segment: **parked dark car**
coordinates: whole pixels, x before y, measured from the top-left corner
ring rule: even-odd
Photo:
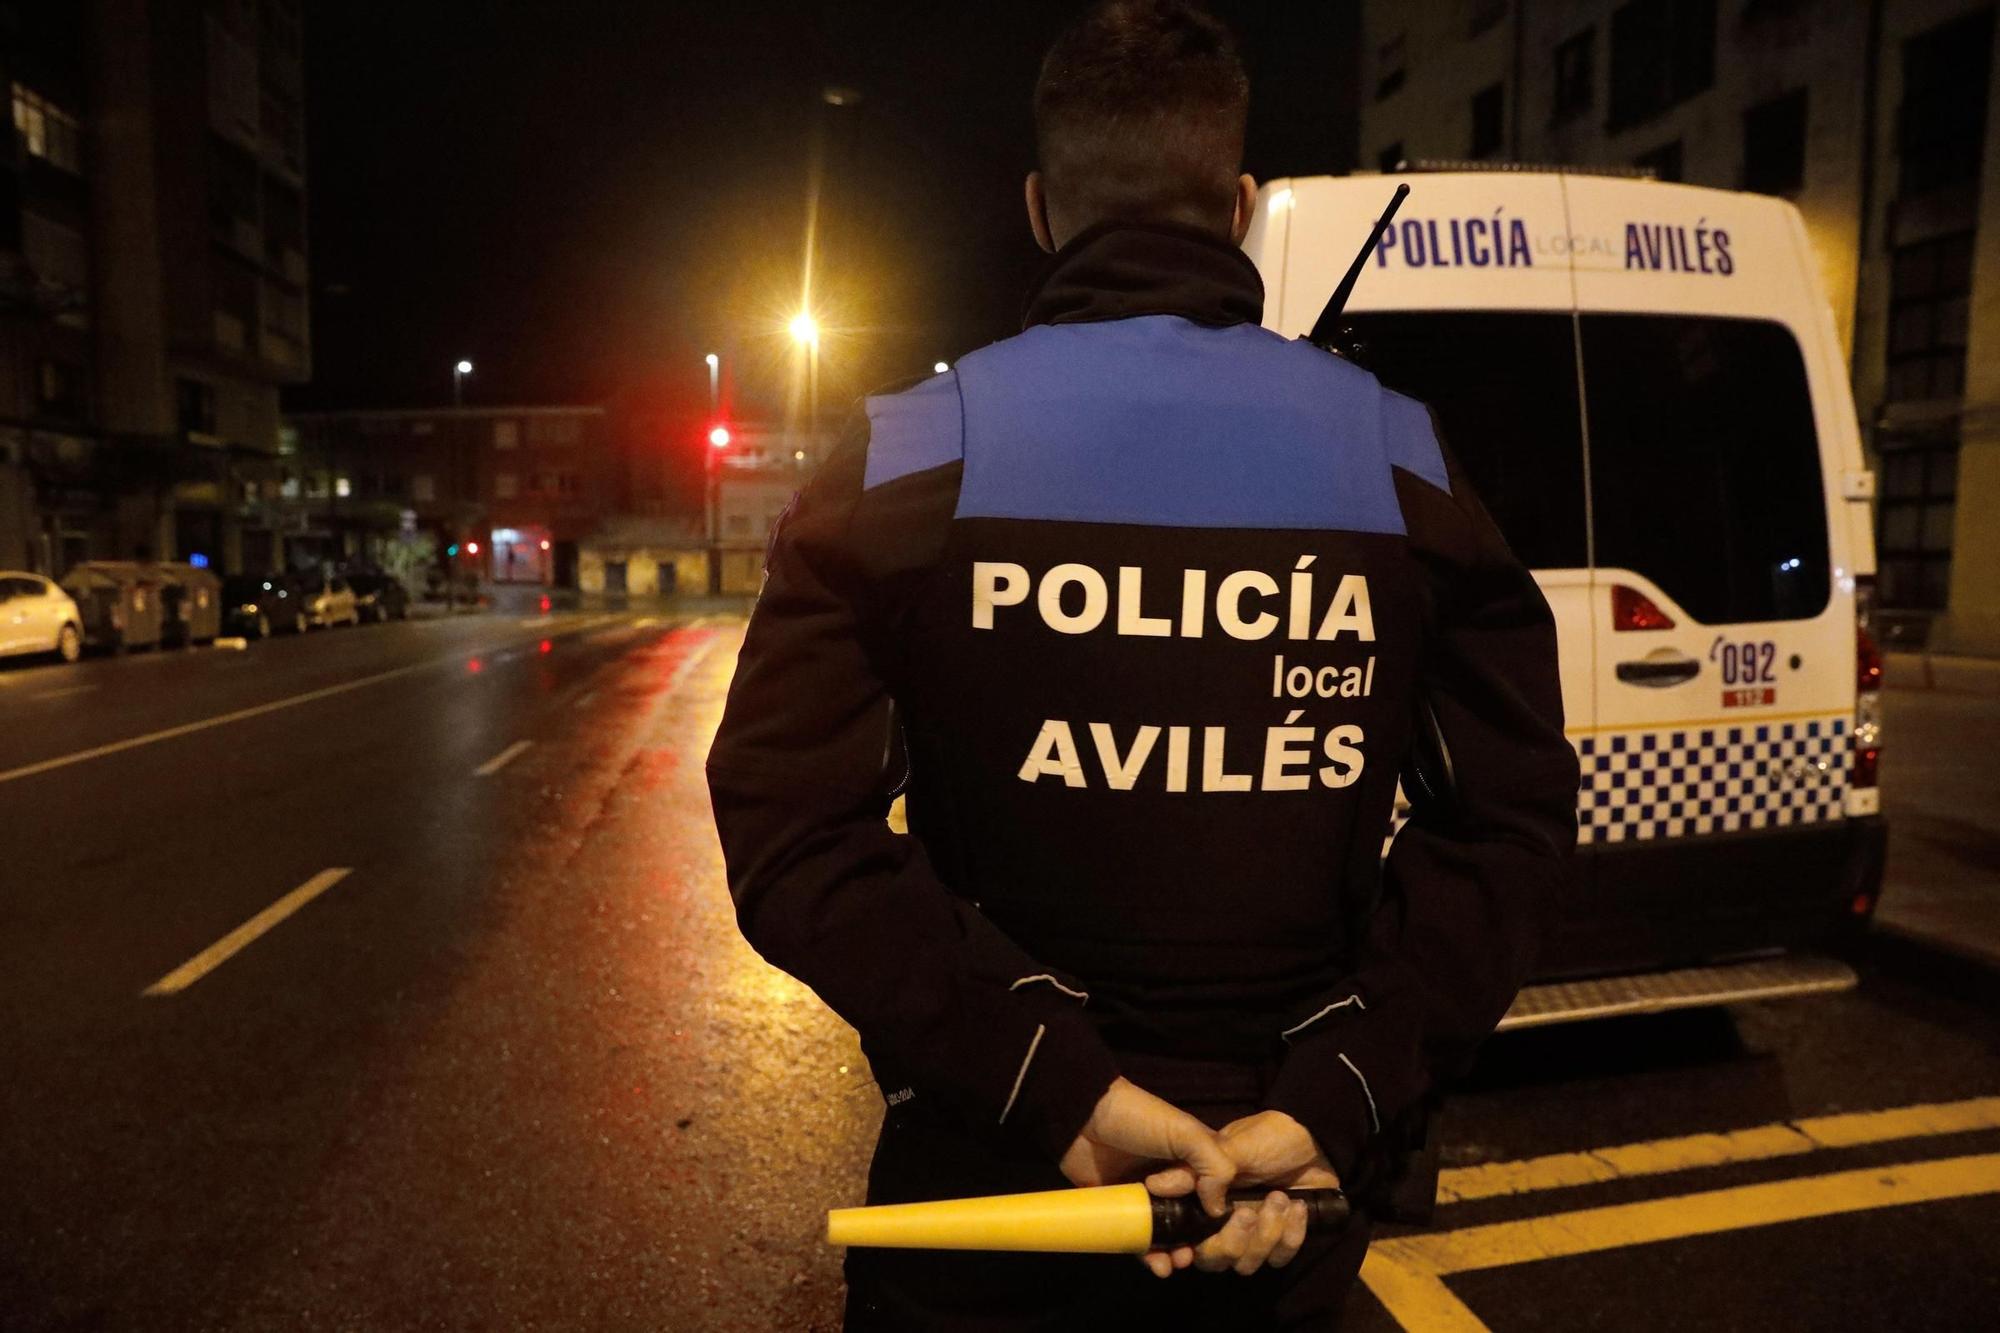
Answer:
[[[352,573],[346,578],[354,593],[361,620],[380,623],[389,619],[407,619],[410,599],[408,589],[400,580],[390,575],[375,573]]]
[[[252,639],[266,638],[276,632],[302,632],[306,627],[302,617],[302,601],[291,579],[280,575],[234,576],[225,580],[222,592],[225,630]]]

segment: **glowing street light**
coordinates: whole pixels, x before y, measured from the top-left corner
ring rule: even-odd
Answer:
[[[802,311],[791,320],[788,327],[792,337],[800,345],[816,349],[819,343],[820,329],[816,320],[808,313]]]
[[[947,362],[939,361],[933,364],[934,373],[941,374],[946,373],[950,368]]]
[[[705,363],[711,371],[719,369],[719,358],[718,354],[712,352],[705,355],[704,359]]]
[[[472,374],[474,369],[473,364],[469,359],[459,359],[453,367],[453,388],[455,405],[462,405],[462,386],[464,378]]]

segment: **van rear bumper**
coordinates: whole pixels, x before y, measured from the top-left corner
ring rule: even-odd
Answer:
[[[1880,817],[1859,817],[1802,826],[1685,838],[1580,847],[1572,876],[1548,924],[1535,980],[1543,982],[1695,968],[1791,953],[1845,952],[1872,912],[1882,881],[1887,826]]]

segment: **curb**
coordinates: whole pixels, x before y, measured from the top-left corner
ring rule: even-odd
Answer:
[[[1935,692],[1967,694],[2000,695],[2000,659],[1993,659],[1929,653],[1892,652],[1884,654],[1885,683],[1889,691]]]
[[[1958,998],[1991,1006],[2000,1005],[2000,954],[1954,940],[1913,931],[1883,922],[1872,922],[1867,935],[1855,946],[1854,959],[1908,982]]]

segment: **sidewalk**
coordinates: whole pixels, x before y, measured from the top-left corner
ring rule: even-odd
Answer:
[[[1933,658],[1928,676],[1918,655],[1896,654],[1887,665],[1881,782],[1890,838],[1885,887],[1875,918],[1878,931],[2000,969],[2000,664],[1975,659]]]
[[[1884,654],[1885,679],[1891,690],[1940,691],[1959,693],[2000,694],[2000,659],[1890,651]]]

